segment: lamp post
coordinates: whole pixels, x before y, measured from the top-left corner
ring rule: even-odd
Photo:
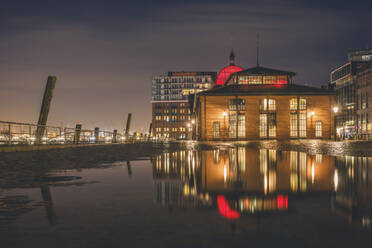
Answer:
[[[338,111],[339,110],[337,106],[336,105],[333,109],[334,115],[334,139],[336,142],[337,138],[336,123],[336,115]]]

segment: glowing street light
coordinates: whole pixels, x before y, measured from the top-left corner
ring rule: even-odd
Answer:
[[[224,111],[223,114],[224,118],[227,114],[226,111]]]
[[[315,114],[315,113],[313,110],[310,114],[312,118]]]
[[[193,125],[194,123],[195,125],[195,120],[194,119],[191,121]]]
[[[337,135],[336,126],[337,128],[336,121],[336,115],[339,109],[338,106],[334,106],[333,108],[334,116],[334,138],[335,142],[337,139]]]

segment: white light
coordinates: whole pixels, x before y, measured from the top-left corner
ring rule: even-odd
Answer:
[[[223,116],[226,116],[227,114],[225,110],[223,113]]]
[[[189,127],[192,125],[189,123],[186,125]]]
[[[195,124],[195,120],[193,118],[192,123],[193,124]]]
[[[334,113],[337,113],[338,111],[338,107],[336,105],[333,109]]]
[[[224,166],[224,181],[226,184],[227,174],[227,169],[225,164]]]
[[[334,182],[335,192],[337,192],[338,186],[338,170],[336,169],[334,173]]]
[[[312,163],[311,170],[312,184],[314,184],[315,180],[315,172],[314,163]]]
[[[313,110],[311,113],[311,116],[314,116],[315,114],[315,112]]]

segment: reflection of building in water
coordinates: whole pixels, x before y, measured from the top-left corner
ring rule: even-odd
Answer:
[[[241,147],[227,150],[211,151],[205,151],[201,153],[201,189],[208,192],[223,192],[227,193],[236,191],[249,192],[256,194],[268,195],[278,193],[286,193],[314,191],[331,191],[333,186],[332,176],[334,163],[331,157],[319,155],[315,156],[300,152],[282,152],[264,149],[256,150]],[[238,154],[238,160],[236,160],[236,154]],[[218,153],[219,159],[215,158]]]
[[[335,211],[347,217],[351,221],[361,221],[363,225],[368,226],[370,225],[370,220],[372,217],[372,185],[372,157],[360,157],[346,156],[344,157],[337,157],[336,160],[334,177],[334,185],[336,193],[332,203]]]
[[[178,151],[171,153],[164,153],[156,157],[153,161],[153,175],[154,201],[159,204],[171,206],[175,205],[180,207],[195,206],[206,203],[210,200],[208,194],[197,194],[197,183],[196,176],[197,170],[200,166],[198,153],[195,151]]]
[[[239,216],[234,211],[251,214],[261,212],[288,210],[289,200],[300,194],[312,192],[329,192],[333,190],[334,159],[327,156],[317,155],[310,155],[300,152],[284,152],[264,149],[256,150],[243,147],[237,147],[198,152],[184,151],[160,154],[153,162],[154,194],[154,200],[163,205],[191,206],[195,207],[206,203],[214,205],[224,217]]]

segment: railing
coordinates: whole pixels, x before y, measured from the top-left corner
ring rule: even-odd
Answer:
[[[35,124],[2,121],[0,121],[0,145],[9,144],[35,144],[37,139],[36,134],[36,130],[41,127],[44,131],[42,135],[40,144],[74,144],[81,143],[85,144],[102,143],[129,143],[150,141],[150,137],[146,135],[134,136],[136,135],[125,135],[114,131],[88,130],[83,129],[79,131],[75,128],[48,126],[39,126]]]

